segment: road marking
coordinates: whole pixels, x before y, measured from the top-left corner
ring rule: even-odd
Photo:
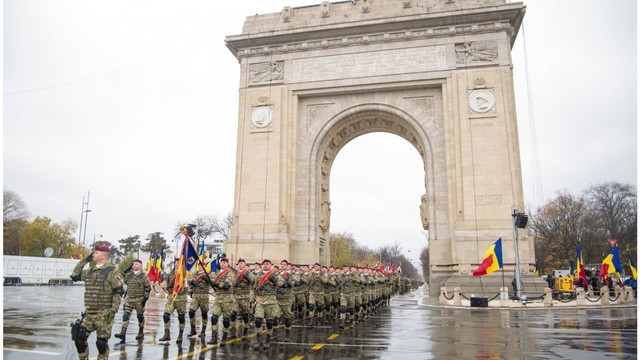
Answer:
[[[336,333],[334,334],[329,337],[328,336],[328,340],[333,340],[339,336],[340,335]]]
[[[57,355],[61,355],[62,353],[51,352],[34,350],[17,349],[11,348],[4,348],[3,350],[7,351],[24,352],[28,353],[46,355],[50,355],[54,356]]]
[[[320,343],[311,348],[313,350],[318,350],[322,348],[325,344],[326,343]]]
[[[296,356],[294,357],[293,357],[289,360],[301,360],[305,358],[302,356]]]

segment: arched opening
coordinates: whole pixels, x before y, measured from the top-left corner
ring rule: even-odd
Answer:
[[[319,246],[319,258],[326,262],[329,261],[329,255],[328,242],[330,233],[331,217],[330,174],[337,155],[345,146],[353,140],[369,133],[384,133],[397,139],[409,148],[413,148],[413,155],[422,173],[416,177],[421,184],[413,203],[417,208],[417,215],[408,217],[417,217],[419,226],[415,233],[417,238],[425,238],[424,233],[420,233],[420,229],[429,230],[431,219],[434,219],[435,213],[433,205],[435,201],[435,194],[432,181],[428,180],[433,176],[433,159],[427,135],[422,128],[418,125],[418,121],[397,108],[376,104],[367,104],[354,108],[348,109],[328,122],[321,132],[315,147],[316,179],[316,193],[315,200],[316,218]],[[417,244],[412,250],[419,253]],[[394,154],[394,151],[387,150],[387,154]]]
[[[336,233],[344,232],[353,234],[358,243],[374,250],[386,245],[392,245],[397,242],[402,248],[403,253],[418,268],[419,255],[421,250],[427,243],[420,215],[421,196],[425,193],[424,181],[425,175],[422,157],[410,143],[397,135],[381,132],[375,132],[362,135],[352,140],[342,148],[336,156],[331,169],[331,232]]]

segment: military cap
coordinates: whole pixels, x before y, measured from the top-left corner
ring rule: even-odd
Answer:
[[[222,262],[227,262],[228,264],[229,260],[227,257],[226,257],[224,257],[219,260]]]
[[[134,263],[137,262],[141,264],[142,264],[142,260],[138,259],[136,259],[135,258]]]
[[[239,258],[237,261],[237,264],[241,262],[246,263],[246,262],[243,258]]]
[[[110,247],[105,245],[100,245],[95,247],[95,251],[110,252]]]
[[[262,264],[267,263],[271,263],[269,264],[273,263],[268,259],[264,259],[262,262]]]

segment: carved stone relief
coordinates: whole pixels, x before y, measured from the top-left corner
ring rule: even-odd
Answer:
[[[272,110],[270,106],[261,106],[254,108],[251,118],[252,125],[257,128],[264,128],[270,125],[272,121],[273,117]]]
[[[329,104],[322,104],[318,105],[308,105],[307,108],[307,117],[309,122],[313,121],[314,120],[320,116],[329,106]]]
[[[479,206],[483,206],[500,205],[502,204],[502,196],[500,195],[478,195],[476,199],[478,207]]]
[[[421,196],[420,214],[421,218],[422,225],[424,230],[429,230],[428,211],[428,199],[426,194]]]
[[[425,112],[429,114],[432,114],[434,109],[434,100],[433,96],[427,96],[425,97],[408,98],[406,99],[410,100],[418,105]]]
[[[266,82],[273,81],[279,81],[283,80],[284,72],[284,61],[274,61],[270,62],[266,62],[251,64],[249,66],[249,82],[253,84]]]
[[[459,43],[455,45],[456,63],[459,64],[470,64],[488,62],[495,62],[498,57],[498,50],[496,41],[474,41],[472,42]]]
[[[495,106],[495,97],[493,89],[479,89],[477,90],[468,91],[468,96],[469,114],[483,114],[496,111]]]

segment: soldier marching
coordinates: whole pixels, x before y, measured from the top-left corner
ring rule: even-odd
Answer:
[[[198,335],[205,341],[210,313],[211,337],[207,344],[224,347],[230,339],[240,337],[242,341],[248,341],[250,328],[255,327],[254,349],[267,349],[278,337],[278,328],[284,328],[284,342],[290,342],[292,323],[307,320],[306,326],[315,326],[333,324],[341,330],[354,326],[389,303],[393,293],[404,292],[417,287],[418,283],[404,278],[399,274],[386,272],[381,269],[345,264],[341,267],[325,266],[316,262],[311,269],[306,265],[291,264],[286,258],[275,265],[268,259],[254,263],[252,269],[241,257],[233,268],[225,256],[219,260],[219,270],[206,271],[204,263],[199,262],[186,279],[187,286],[176,287],[177,293],[173,293],[176,280],[183,281],[178,275],[179,260],[167,280],[167,298],[163,314],[164,334],[158,341],[170,342],[171,315],[177,311],[179,332],[176,342],[182,343],[189,294],[191,299],[188,309],[190,331],[188,337],[197,336],[196,316],[199,310],[202,327]],[[81,321],[82,328],[74,339],[81,359],[88,359],[87,337],[91,331],[97,331],[98,359],[107,359],[109,353],[108,344],[114,315],[119,306],[124,284],[127,284],[122,329],[116,336],[124,344],[131,315],[135,309],[139,329],[135,338],[140,341],[144,339],[144,313],[150,290],[150,282],[140,260],[135,260],[132,266],[122,272],[105,260],[109,256],[108,247],[99,246],[94,253],[78,263],[72,275],[73,281],[84,280],[86,284],[85,301],[86,313]],[[219,325],[222,321],[222,336],[219,341]],[[212,310],[210,299],[210,292],[214,293]],[[89,270],[82,269],[92,259]]]

